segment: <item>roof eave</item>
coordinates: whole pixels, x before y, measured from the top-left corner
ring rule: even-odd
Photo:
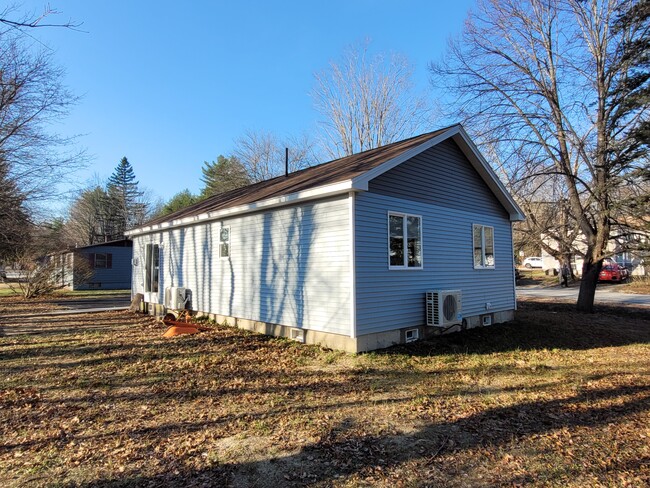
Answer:
[[[318,187],[307,190],[270,198],[246,204],[205,213],[132,229],[125,232],[126,236],[136,236],[177,228],[219,220],[257,211],[269,209],[346,193],[354,190],[351,179],[337,183]]]
[[[453,137],[456,143],[468,159],[502,205],[507,211],[512,222],[525,220],[525,216],[523,211],[518,205],[503,183],[470,138],[462,126],[458,126],[458,131]]]
[[[508,213],[510,221],[525,221],[524,213],[516,203],[501,181],[469,137],[462,125],[458,124],[450,127],[442,133],[386,162],[353,179],[352,184],[354,189],[367,191],[369,182],[373,179],[414,157],[426,150],[439,144],[447,139],[452,138]]]

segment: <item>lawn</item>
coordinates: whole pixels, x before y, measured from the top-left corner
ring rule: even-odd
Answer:
[[[60,298],[68,298],[103,297],[117,295],[130,295],[131,291],[129,289],[121,290],[72,290],[65,288],[61,288],[54,292],[53,297]],[[20,291],[18,283],[13,282],[9,283],[4,282],[0,282],[0,297],[10,297],[20,295]]]
[[[0,336],[0,486],[261,486],[371,486],[400,487],[423,486],[647,486],[650,482],[650,311],[604,309],[592,316],[575,314],[568,305],[523,302],[514,323],[473,330],[370,354],[350,355],[221,327],[199,335],[162,339],[163,328],[148,317],[122,312],[42,319],[16,316],[34,309],[14,298],[0,298],[0,313],[15,317],[0,328],[7,335],[27,322],[41,334]]]

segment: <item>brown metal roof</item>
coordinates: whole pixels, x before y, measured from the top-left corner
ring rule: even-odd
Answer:
[[[270,198],[277,197],[349,180],[358,176],[445,132],[448,128],[432,132],[338,159],[291,173],[287,176],[281,176],[213,196],[170,214],[153,219],[139,227],[154,225],[201,214],[252,203]]]

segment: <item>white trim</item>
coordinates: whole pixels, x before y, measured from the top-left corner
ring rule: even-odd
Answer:
[[[357,335],[357,325],[356,294],[356,256],[355,223],[355,192],[351,191],[349,193],[349,213],[350,235],[350,326],[351,330],[350,337],[355,339]]]
[[[499,201],[504,207],[508,211],[511,221],[521,221],[525,220],[525,216],[522,210],[515,201],[484,157],[473,142],[462,126],[459,125],[457,133],[454,137],[455,141]]]
[[[421,215],[390,211],[387,212],[387,237],[388,235],[387,247],[388,269],[390,270],[415,271],[424,269],[424,257],[423,232],[423,219]],[[420,266],[418,267],[408,266],[408,263],[402,266],[390,265],[390,241],[391,237],[390,230],[390,216],[398,216],[404,218],[403,227],[403,243],[404,251],[403,262],[407,262],[408,238],[408,226],[407,217],[417,217],[420,221],[419,230],[420,252]]]
[[[367,191],[369,181],[394,168],[400,164],[416,156],[422,152],[442,142],[456,133],[459,126],[453,126],[435,137],[425,142],[374,168],[353,179],[353,188]]]
[[[161,272],[162,268],[161,263],[162,262],[161,243],[157,242],[147,242],[145,245],[145,254],[144,258],[145,264],[143,267],[144,278],[143,282],[144,286],[143,292],[145,301],[151,303],[160,304],[161,280]],[[157,291],[153,291],[153,279],[154,275],[153,271],[153,267],[151,267],[151,274],[149,282],[147,280],[147,265],[153,266],[153,258],[149,264],[147,257],[147,246],[151,246],[151,259],[153,257],[155,245],[158,247],[158,274]]]
[[[292,204],[339,194],[348,193],[353,189],[351,180],[346,180],[342,182],[330,185],[320,186],[312,189],[289,194],[258,201],[252,203],[187,217],[158,224],[132,229],[124,233],[129,236],[140,235],[169,229],[218,220],[228,217]]]
[[[223,218],[325,197],[355,191],[367,191],[369,181],[451,137],[457,144],[484,181],[509,214],[511,221],[519,221],[526,220],[523,212],[516,203],[485,159],[478,150],[461,125],[456,125],[443,130],[440,134],[409,150],[352,179],[329,185],[321,186],[302,191],[258,201],[252,203],[187,217],[158,224],[132,229],[125,232],[126,236],[140,235],[173,228],[222,219]]]
[[[472,223],[471,235],[472,243],[472,256],[473,268],[477,270],[492,270],[496,268],[496,242],[494,230],[494,226],[484,225],[485,224]],[[492,247],[494,264],[490,265],[481,265],[477,266],[474,260],[474,252],[475,248],[474,241],[474,227],[481,227],[481,242],[482,262],[486,262],[486,255],[485,250],[486,246],[485,241],[485,233],[483,229],[488,228],[492,228]]]
[[[368,171],[352,180],[352,187],[358,190],[367,191],[369,181],[392,169],[411,158],[449,138],[453,139],[498,200],[508,212],[511,221],[520,221],[525,220],[525,216],[496,174],[471,140],[461,125],[455,125],[445,130],[437,136]]]
[[[511,255],[512,261],[511,259],[512,267],[512,287],[514,303],[514,310],[517,311],[517,305],[516,280],[516,274],[515,270],[516,266],[514,248],[513,229],[513,225],[511,222],[510,231],[510,242],[512,250]]]
[[[222,259],[230,259],[231,251],[231,231],[230,226],[223,226],[223,223],[219,229],[219,258]],[[221,232],[224,230],[222,229],[228,229],[228,239],[227,243],[228,247],[228,255],[222,255],[222,244],[223,244]]]

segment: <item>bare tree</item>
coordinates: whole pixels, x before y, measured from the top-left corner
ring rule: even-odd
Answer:
[[[81,23],[75,22],[70,19],[64,22],[49,22],[45,20],[61,13],[55,9],[53,9],[47,4],[40,14],[18,14],[16,6],[7,7],[0,11],[0,23],[15,29],[23,30],[28,29],[50,27],[61,27],[71,29],[76,29],[80,27]]]
[[[109,213],[107,206],[108,198],[105,190],[99,184],[82,191],[69,207],[65,227],[65,232],[70,243],[75,246],[79,246],[90,245],[105,242],[109,233],[108,227]]]
[[[285,170],[286,149],[289,148],[289,171],[291,172],[308,167],[315,164],[314,145],[308,136],[304,135],[300,137],[281,140],[275,135],[269,132],[259,131],[261,132],[247,131],[244,135],[235,141],[234,155],[244,167],[250,181],[255,182],[263,181],[284,174]]]
[[[616,116],[625,104],[624,86],[635,66],[624,56],[630,39],[647,35],[647,25],[628,25],[615,32],[612,27],[619,9],[632,2],[611,0],[482,0],[467,21],[461,38],[451,43],[446,61],[432,66],[435,84],[445,85],[456,99],[454,109],[481,143],[488,143],[497,148],[508,171],[519,171],[519,178],[539,181],[541,185],[556,186],[562,194],[568,210],[586,245],[578,307],[582,311],[592,311],[595,290],[603,260],[609,256],[608,244],[616,230],[616,221],[626,210],[613,205],[617,194],[626,185],[635,186],[640,182],[635,176],[646,162],[638,153],[632,157],[626,137],[649,115],[647,105],[632,108],[622,117]]]
[[[14,281],[4,280],[11,290],[27,299],[38,298],[70,285],[69,279],[76,284],[86,283],[92,276],[94,271],[87,260],[80,255],[75,256],[74,261],[66,261],[66,254],[54,254],[45,257],[39,254],[40,250],[35,247],[29,247],[16,252],[11,259],[13,266],[19,270],[20,278]]]
[[[421,132],[429,126],[430,111],[424,98],[415,93],[412,81],[412,68],[405,57],[395,54],[369,56],[367,43],[361,48],[353,47],[346,50],[340,62],[332,62],[327,70],[315,74],[316,85],[312,93],[316,108],[324,118],[325,140],[326,149],[332,157],[341,157],[377,147]]]
[[[36,42],[33,37],[25,33],[26,29],[37,26],[54,25],[42,23],[42,17],[27,17],[14,21],[7,19],[8,9],[0,13],[0,156],[3,163],[7,164],[11,176],[20,190],[25,195],[27,204],[33,206],[35,202],[53,196],[61,181],[68,179],[70,172],[84,163],[83,152],[72,150],[74,139],[57,134],[52,129],[68,112],[77,100],[63,84],[64,70],[55,64],[51,51]]]

